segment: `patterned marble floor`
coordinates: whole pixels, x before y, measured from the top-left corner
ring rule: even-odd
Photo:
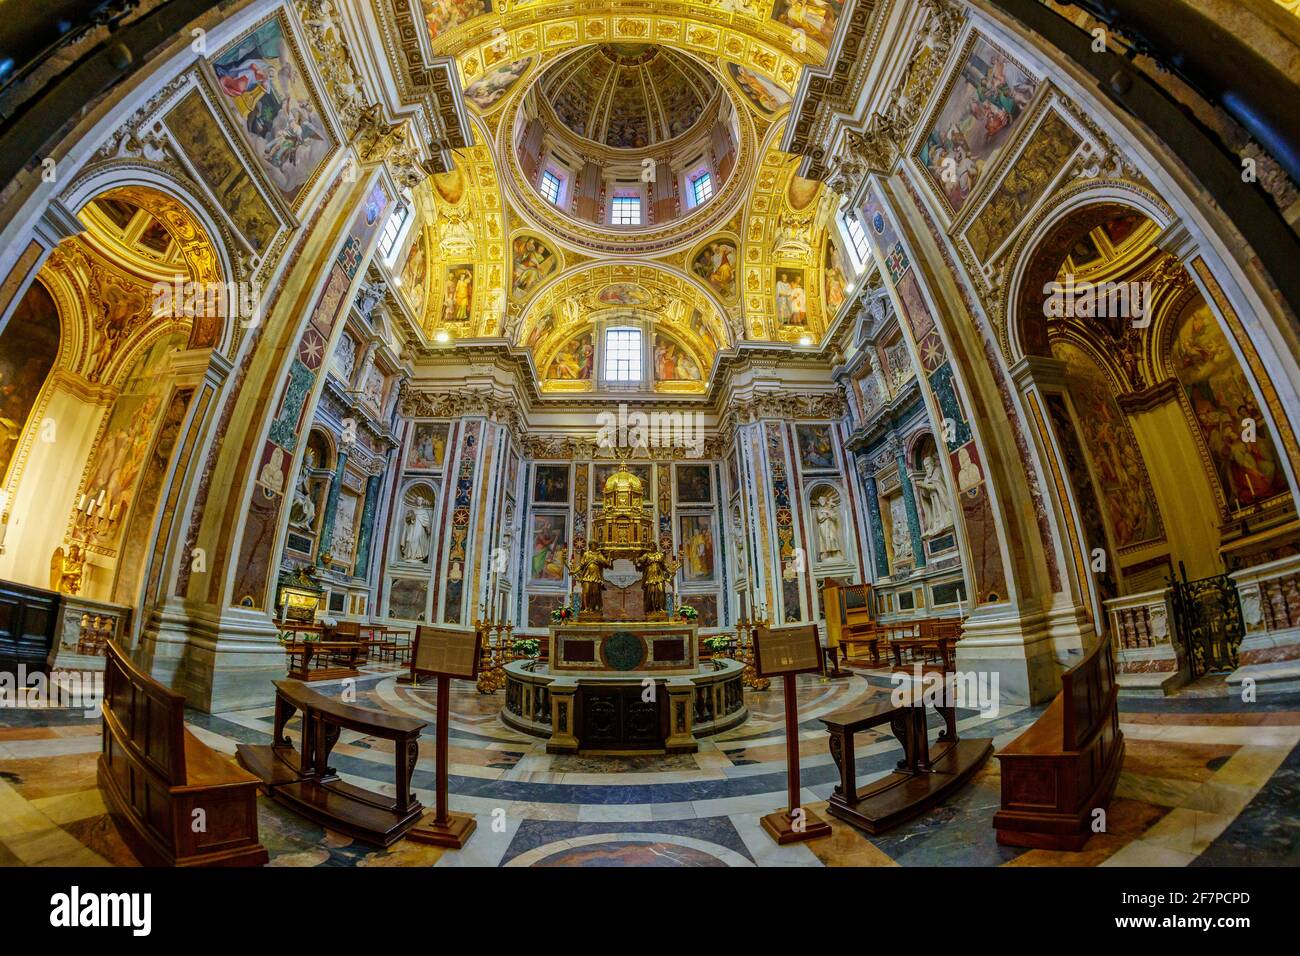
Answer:
[[[1120,701],[1128,754],[1109,815],[1109,832],[1095,836],[1078,854],[998,847],[990,821],[999,801],[998,760],[992,759],[965,790],[942,806],[883,836],[871,838],[822,812],[837,775],[818,716],[890,691],[883,675],[858,672],[846,680],[799,679],[803,804],[833,823],[831,837],[780,848],[760,829],[759,817],[784,805],[786,780],[779,691],[746,694],[752,715],[745,725],[706,741],[695,755],[617,758],[547,755],[541,742],[506,728],[496,715],[502,697],[480,697],[468,683],[453,685],[450,758],[452,809],[477,814],[479,827],[464,851],[448,851],[403,841],[378,851],[303,820],[259,796],[259,831],[275,866],[919,866],[1300,865],[1300,696],[1279,697],[1253,704],[1192,694],[1167,700]],[[75,710],[0,710],[0,865],[131,865],[135,862],[110,821],[94,783],[100,723]],[[190,713],[189,727],[212,748],[232,755],[237,742],[269,743],[273,709],[269,707],[212,715]],[[392,671],[374,669],[357,682],[358,703],[427,719],[431,736],[435,711],[434,689],[399,685]],[[345,778],[379,790],[390,788],[392,758],[386,742],[344,732],[332,761]],[[962,736],[992,736],[997,749],[1012,740],[1042,709],[1005,709],[993,720],[959,710]],[[887,773],[899,756],[897,742],[885,732],[859,737],[860,783]],[[434,740],[424,738],[414,780],[421,802],[432,805]]]

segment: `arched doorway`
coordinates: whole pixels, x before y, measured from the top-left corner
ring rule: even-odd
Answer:
[[[83,231],[61,243],[47,259],[17,313],[4,330],[1,353],[9,365],[26,355],[12,380],[15,404],[31,403],[25,420],[9,430],[6,485],[17,519],[7,528],[5,553],[0,556],[0,575],[37,586],[62,585],[49,571],[53,557],[76,550],[81,563],[78,593],[81,599],[136,606],[145,569],[157,544],[152,531],[190,400],[211,348],[222,339],[227,292],[213,246],[193,215],[175,198],[152,187],[133,185],[109,190],[88,201],[77,214]]]
[[[1272,562],[1296,551],[1295,506],[1281,453],[1280,427],[1289,427],[1261,397],[1272,386],[1251,370],[1241,349],[1250,345],[1233,336],[1204,291],[1204,277],[1168,247],[1159,225],[1134,209],[1115,202],[1099,202],[1067,212],[1047,231],[1026,260],[1012,318],[1013,344],[1030,371],[1023,381],[1031,407],[1042,407],[1049,466],[1055,474],[1055,506],[1075,578],[1091,606],[1097,631],[1113,630],[1124,648],[1167,645],[1170,581],[1216,581],[1226,600],[1236,601],[1235,574],[1245,567]]]

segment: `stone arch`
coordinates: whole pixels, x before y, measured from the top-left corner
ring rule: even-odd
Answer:
[[[23,464],[34,438],[32,426],[40,421],[49,398],[52,380],[65,356],[68,347],[63,308],[43,278],[37,276],[16,303],[13,315],[21,324],[6,327],[0,331],[0,342],[6,346],[0,353],[0,365],[7,390],[0,408],[12,433],[0,435],[0,481],[5,481],[3,502],[0,506],[0,524],[7,524],[9,507]],[[55,338],[52,349],[33,349],[29,340],[23,343],[24,349],[9,349],[8,344],[18,335],[25,335],[30,321],[33,333],[42,332],[42,317],[47,310],[53,312],[56,320]],[[33,374],[41,374],[39,384],[30,380]],[[41,370],[47,355],[50,365]]]
[[[234,237],[197,187],[160,167],[134,162],[118,161],[103,164],[77,178],[61,197],[61,201],[74,215],[78,214],[92,201],[115,193],[127,196],[139,190],[146,190],[163,201],[157,210],[180,243],[194,281],[228,283],[250,279],[250,274],[242,256],[233,252],[237,247]],[[242,337],[236,323],[227,321],[208,346],[229,357]],[[204,255],[203,245],[211,254]]]
[[[422,24],[416,24],[418,46],[430,54],[454,56],[467,83],[476,78],[491,64],[530,55],[558,53],[596,42],[653,42],[694,55],[713,56],[741,64],[793,93],[803,66],[825,62],[827,50],[821,42],[774,20],[735,15],[731,9],[695,0],[689,0],[690,17],[701,25],[693,30],[684,29],[680,12],[647,15],[646,8],[636,3],[615,2],[598,15],[590,16],[582,27],[572,21],[573,7],[556,2],[539,3],[473,18],[451,33],[446,41],[430,40]]]
[[[521,320],[511,336],[516,347],[527,347],[528,337],[542,316],[538,311],[548,296],[565,283],[576,285],[572,280],[591,272],[592,278],[583,284],[583,288],[594,289],[611,281],[597,275],[598,270],[606,270],[609,263],[594,263],[587,261],[563,269],[539,284],[521,308]],[[665,274],[687,285],[695,294],[697,298],[712,307],[717,329],[721,331],[723,340],[718,343],[720,349],[734,347],[734,332],[727,320],[728,310],[702,280],[677,266],[657,261],[637,259],[618,263],[619,270],[630,272],[643,268]]]
[[[1066,192],[1044,207],[1034,228],[1023,233],[1011,253],[1012,266],[1003,303],[1008,351],[1012,365],[1029,354],[1043,354],[1046,338],[1037,336],[1042,323],[1030,324],[1028,316],[1041,317],[1043,286],[1053,279],[1066,250],[1081,236],[1113,215],[1125,211],[1139,213],[1163,230],[1172,223],[1173,217],[1167,208],[1124,182],[1091,184],[1082,189]]]
[[[309,431],[307,439],[307,445],[310,450],[318,447],[324,449],[325,455],[316,462],[316,469],[334,469],[338,449],[333,435],[329,429],[314,424]]]
[[[924,453],[928,450],[932,450],[938,456],[938,442],[930,427],[923,427],[911,433],[907,438],[905,456],[910,468],[921,468]]]

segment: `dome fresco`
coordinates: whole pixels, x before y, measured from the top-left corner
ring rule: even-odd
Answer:
[[[671,140],[689,132],[720,88],[717,80],[701,63],[686,55],[652,44],[607,44],[580,50],[549,70],[540,83],[544,100],[549,104],[557,119],[575,135],[615,149],[636,149]]]

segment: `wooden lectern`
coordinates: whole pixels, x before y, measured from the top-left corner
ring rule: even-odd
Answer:
[[[436,678],[437,706],[435,731],[436,793],[435,810],[431,818],[428,814],[406,834],[413,841],[458,849],[463,847],[477,827],[474,816],[450,812],[448,804],[448,762],[449,700],[451,679],[477,680],[481,651],[481,631],[461,631],[423,626],[417,628],[411,666],[412,675],[432,676]]]
[[[787,748],[788,809],[761,817],[762,828],[780,845],[818,838],[832,833],[830,825],[800,805],[800,777],[796,686],[795,677],[801,673],[820,672],[822,668],[821,649],[816,624],[801,627],[772,630],[765,627],[756,628],[754,634],[755,669],[760,677],[782,677]]]

